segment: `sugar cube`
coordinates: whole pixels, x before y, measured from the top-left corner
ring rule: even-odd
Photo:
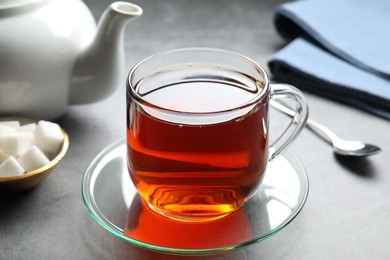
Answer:
[[[6,160],[9,156],[9,155],[4,152],[3,149],[0,148],[0,164]]]
[[[10,155],[12,155],[16,157],[24,153],[25,152],[33,145],[34,141],[34,137],[32,133],[22,132],[13,132],[8,134],[7,134],[2,137],[2,148],[4,152]]]
[[[19,163],[27,172],[32,171],[41,167],[49,163],[50,162],[49,160],[41,150],[37,147],[33,145],[32,147],[19,157],[17,161],[19,162]]]
[[[30,123],[28,124],[22,125],[18,128],[17,129],[18,132],[32,132],[30,133],[34,132],[35,128],[36,128],[36,124],[34,123]]]
[[[0,177],[6,177],[13,176],[22,175],[25,171],[22,167],[13,156],[10,156],[9,158],[5,160],[1,165],[0,163]]]
[[[7,135],[8,134],[16,131],[16,129],[12,127],[5,125],[0,125],[0,147],[2,147],[3,140],[3,136]]]
[[[14,128],[18,128],[20,126],[20,122],[18,121],[0,121],[0,125],[3,126],[8,126]]]
[[[0,123],[0,134],[3,134],[16,131],[16,128],[6,125],[1,125]]]
[[[40,120],[42,121],[39,121],[34,131],[35,141],[35,145],[43,151],[43,152],[48,153],[56,153],[58,150],[64,139],[64,136],[62,131],[59,125],[55,123],[50,122]]]

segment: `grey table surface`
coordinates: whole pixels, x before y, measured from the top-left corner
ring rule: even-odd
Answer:
[[[70,107],[68,112],[57,121],[70,133],[71,144],[67,155],[55,171],[37,188],[25,194],[0,197],[0,259],[301,259],[390,259],[390,171],[390,136],[390,122],[336,102],[306,93],[311,117],[320,121],[345,138],[362,140],[380,145],[384,152],[370,158],[355,160],[336,157],[328,145],[306,129],[302,133],[290,149],[304,164],[310,179],[310,192],[306,205],[296,219],[280,232],[262,242],[238,250],[216,255],[198,257],[165,255],[132,246],[108,233],[93,220],[85,209],[81,194],[81,180],[86,168],[99,151],[116,140],[125,136],[125,85],[123,84],[110,98],[96,104]],[[133,1],[144,8],[144,16],[128,25],[125,36],[126,66],[127,71],[138,61],[158,51],[182,47],[203,46],[227,49],[245,54],[265,66],[271,55],[283,46],[284,42],[275,32],[272,21],[273,8],[283,1],[265,0],[226,1],[218,0],[168,0],[162,1],[139,0]],[[97,20],[105,8],[112,1],[106,0],[85,0]],[[283,119],[276,113],[271,114],[271,132],[279,128]]]

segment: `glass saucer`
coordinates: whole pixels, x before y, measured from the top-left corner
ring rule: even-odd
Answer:
[[[126,147],[125,140],[119,140],[101,151],[88,167],[84,175],[82,183],[82,193],[84,202],[93,219],[109,232],[122,239],[134,245],[147,249],[164,253],[188,255],[208,254],[231,250],[262,241],[286,227],[300,212],[307,198],[309,185],[306,172],[302,164],[292,153],[288,152],[269,163],[266,174],[258,191],[243,208],[221,219],[204,223],[188,223],[171,220],[160,216],[149,209],[139,197],[127,171],[126,160]]]

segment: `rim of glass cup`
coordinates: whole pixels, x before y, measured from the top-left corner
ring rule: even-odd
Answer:
[[[148,57],[142,60],[135,65],[133,67],[130,71],[127,80],[127,90],[134,99],[139,103],[146,106],[165,111],[184,114],[213,114],[224,113],[232,111],[235,111],[249,107],[261,102],[268,92],[269,94],[270,86],[269,77],[267,73],[264,68],[252,59],[242,54],[232,51],[215,48],[197,47],[190,47],[188,48],[181,48],[163,51],[159,52]],[[145,63],[160,56],[181,52],[189,52],[191,51],[216,52],[230,55],[235,56],[252,64],[256,71],[263,76],[264,84],[263,89],[258,93],[251,99],[245,103],[238,106],[234,106],[231,108],[223,110],[219,110],[208,112],[194,112],[177,110],[173,109],[169,109],[152,103],[146,100],[141,96],[138,93],[135,89],[132,83],[133,78],[138,68],[142,66]]]

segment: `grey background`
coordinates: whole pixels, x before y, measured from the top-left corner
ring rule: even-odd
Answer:
[[[123,85],[109,98],[97,104],[71,107],[66,115],[58,121],[70,134],[71,144],[67,155],[52,175],[40,186],[25,194],[0,197],[0,259],[204,259],[390,259],[390,207],[389,138],[390,126],[389,122],[349,107],[306,93],[311,117],[320,121],[345,138],[362,140],[381,145],[383,152],[371,158],[356,160],[347,159],[334,156],[330,147],[306,129],[293,145],[290,150],[300,158],[307,170],[310,180],[310,191],[308,200],[303,210],[295,220],[283,230],[265,241],[233,252],[203,257],[185,257],[165,255],[148,251],[129,245],[103,230],[89,215],[84,207],[81,195],[81,180],[85,169],[99,151],[116,140],[125,136],[125,75],[123,75]],[[140,0],[135,2],[144,8],[144,16],[128,25],[125,36],[126,64],[127,71],[139,60],[159,51],[181,47],[200,46],[223,48],[239,52],[248,56],[265,66],[272,53],[282,47],[284,42],[275,32],[272,22],[272,9],[283,1],[261,0],[242,1],[202,0],[168,0],[162,1]],[[104,0],[85,0],[97,20],[110,1]],[[271,132],[276,133],[287,121],[277,113],[271,112]]]

